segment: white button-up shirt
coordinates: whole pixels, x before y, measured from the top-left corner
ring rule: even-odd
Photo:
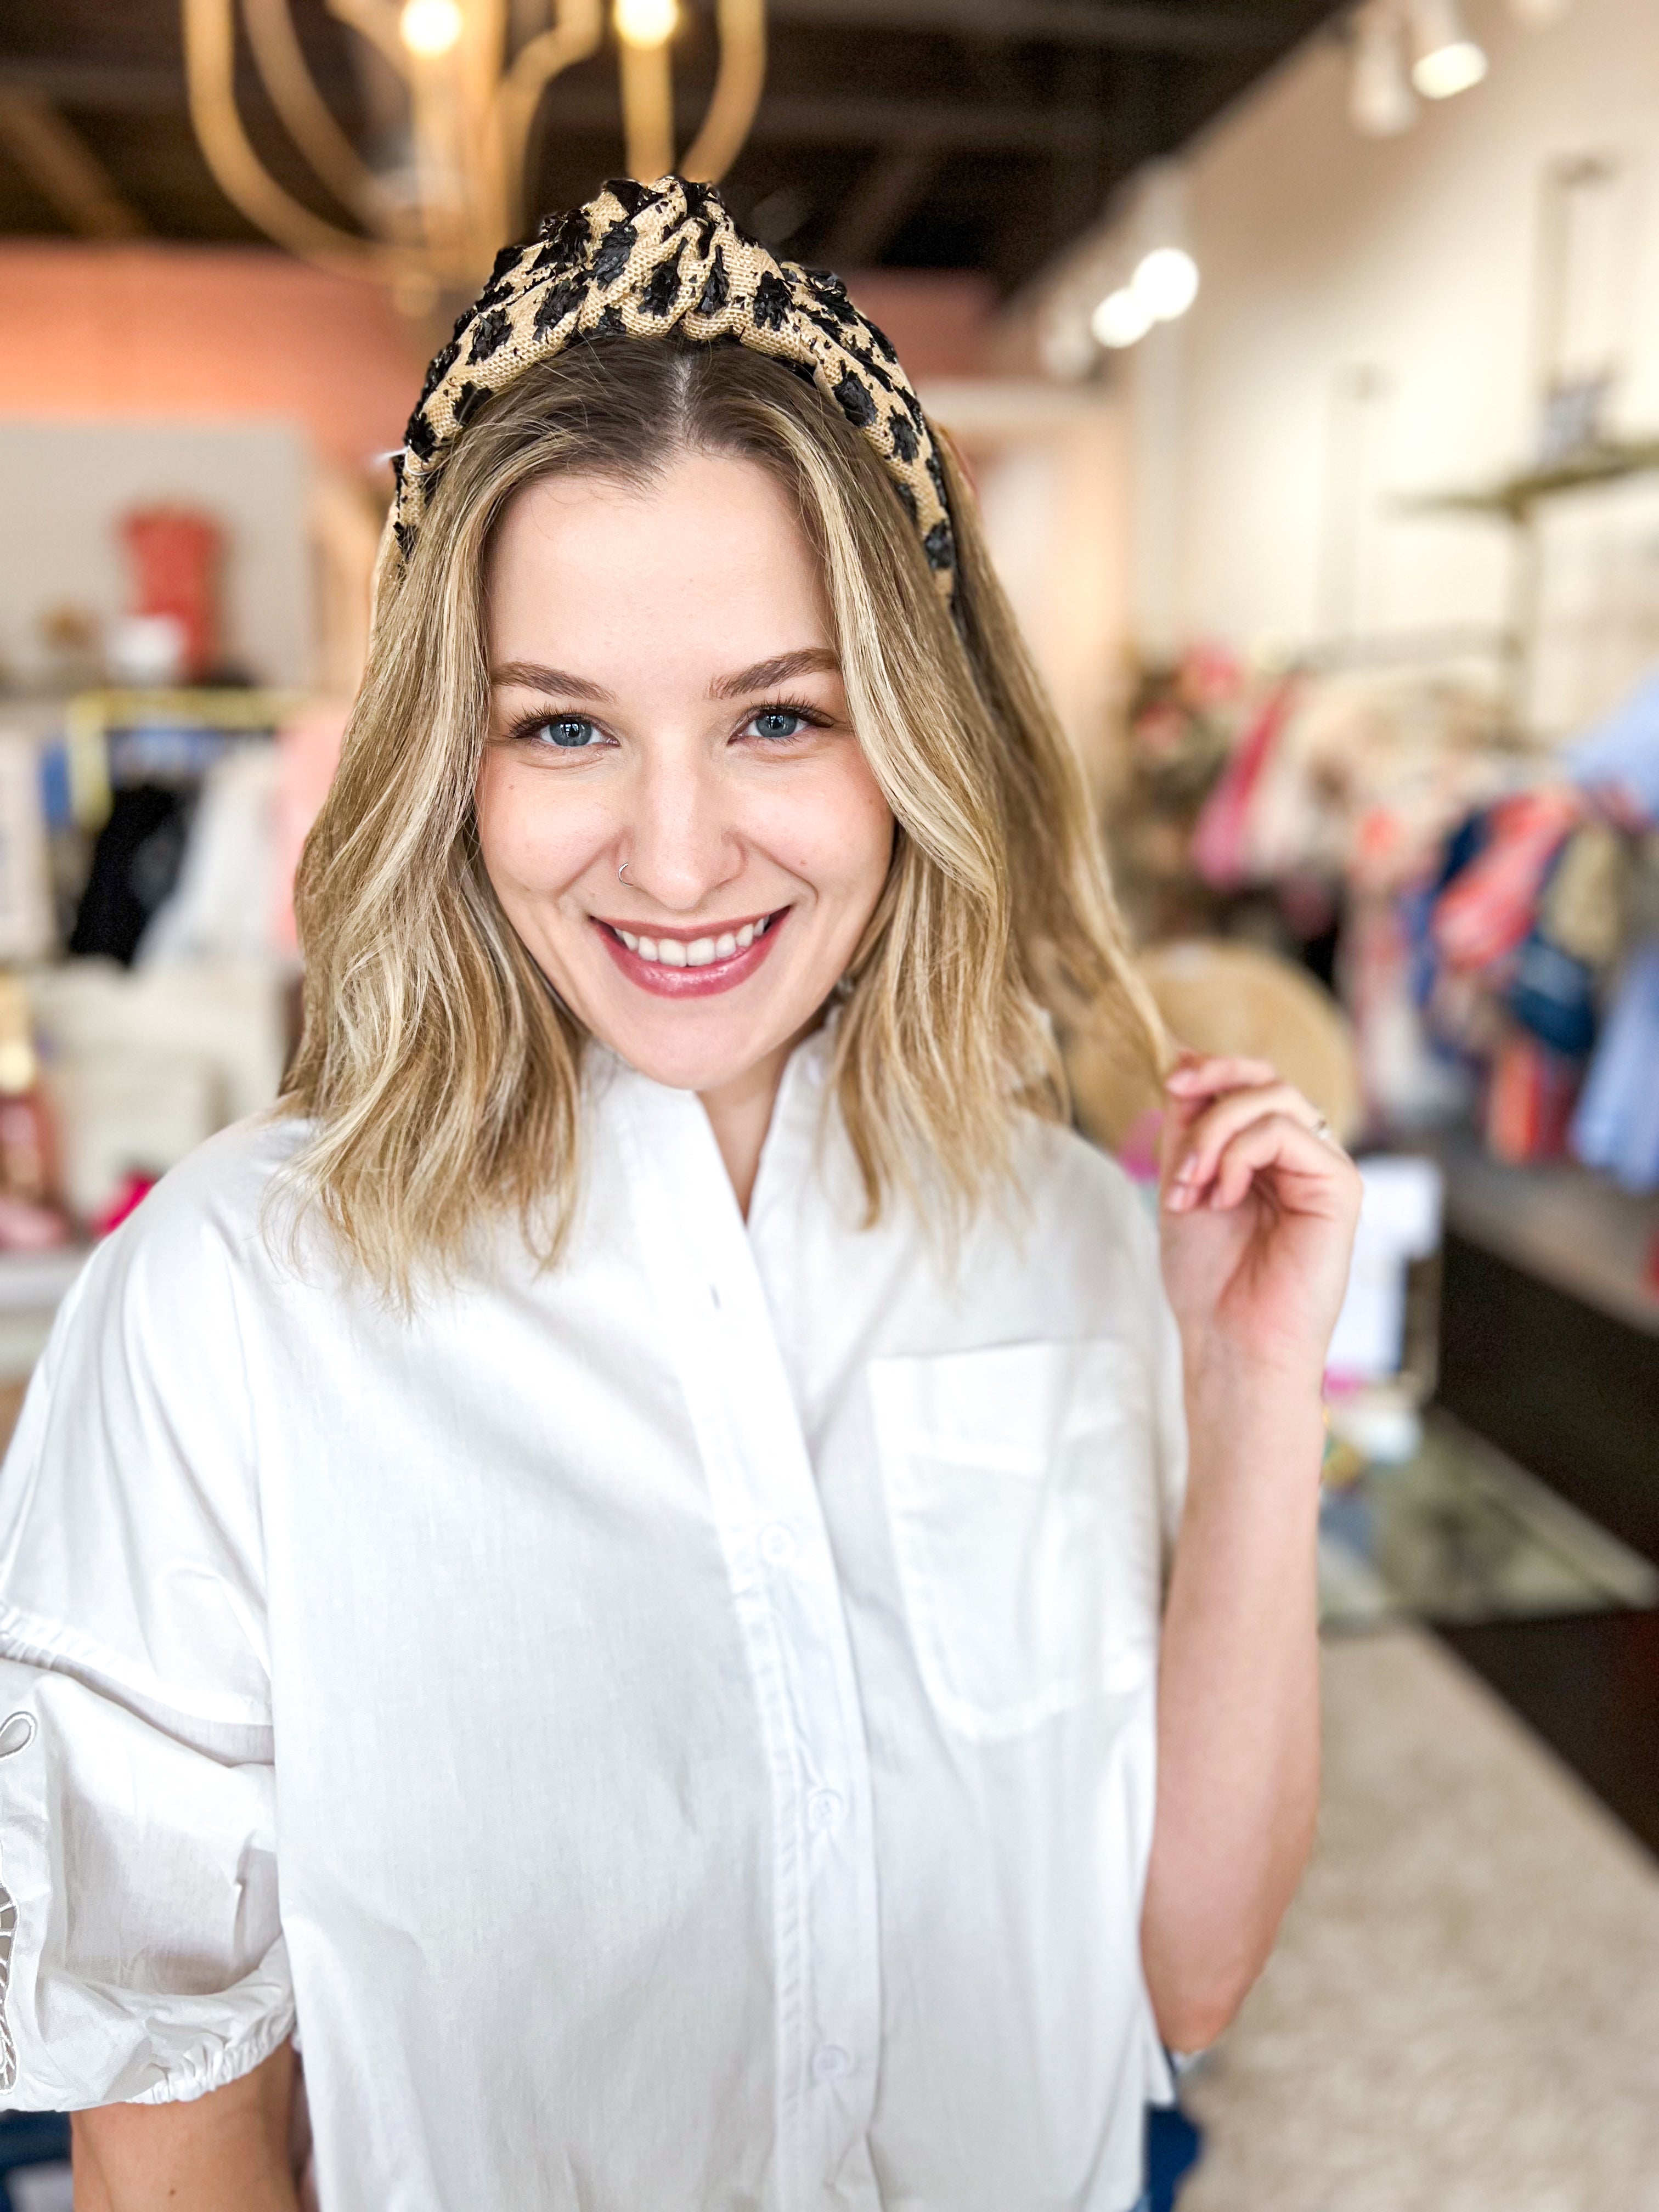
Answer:
[[[1115,1167],[1069,1134],[1030,1123],[1020,1137],[1022,1187],[948,1249],[903,1208],[865,1231],[845,1138],[823,1112],[827,1048],[815,1040],[791,1060],[744,1224],[699,1103],[594,1054],[578,1230],[568,1259],[538,1273],[515,1245],[405,1318],[345,1278],[313,1234],[290,1253],[271,1179],[301,1137],[296,1124],[244,1124],[195,1154],[94,1257],[61,1315],[0,1480],[0,1871],[14,1906],[6,2008],[15,2071],[3,2102],[32,2108],[190,2097],[234,2079],[298,2028],[324,2212],[1126,2212],[1140,2191],[1143,2106],[1167,2087],[1139,1960],[1138,1921],[1152,1820],[1159,1582],[1182,1479],[1178,1353],[1146,1213]]]

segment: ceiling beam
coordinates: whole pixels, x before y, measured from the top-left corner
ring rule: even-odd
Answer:
[[[124,239],[144,234],[149,227],[124,196],[88,146],[50,101],[38,94],[0,88],[0,141],[42,196],[76,234],[88,238]]]
[[[823,258],[834,266],[860,266],[877,262],[890,239],[927,192],[942,160],[939,147],[925,143],[889,145],[875,155],[837,210],[823,247]]]
[[[1111,4],[1093,4],[1093,0],[768,0],[772,22],[905,32],[927,31],[994,40],[1188,54],[1261,51],[1286,45],[1306,26],[1285,12],[1177,7],[1148,0],[1111,0]]]
[[[870,98],[769,94],[763,96],[749,134],[750,142],[878,146],[927,144],[936,149],[1064,155],[1094,148],[1108,138],[1109,118],[1091,109]],[[580,92],[554,85],[542,105],[545,127],[592,136],[621,135],[621,102],[609,92]],[[706,95],[676,95],[676,131],[693,131],[701,120]]]
[[[757,141],[880,146],[927,143],[943,149],[1063,155],[1097,146],[1109,136],[1110,118],[1095,109],[771,93],[764,94],[749,137]],[[27,94],[88,111],[184,112],[186,105],[183,79],[153,69],[0,61],[0,93]],[[555,82],[542,105],[543,125],[587,136],[621,137],[623,126],[619,94],[613,90],[578,88]],[[684,133],[701,122],[707,94],[687,90],[676,95],[676,126]]]

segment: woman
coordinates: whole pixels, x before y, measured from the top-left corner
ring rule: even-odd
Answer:
[[[1159,1047],[1126,960],[1074,772],[1025,665],[958,478],[888,349],[832,280],[771,261],[705,190],[673,179],[611,188],[498,271],[434,366],[407,438],[367,675],[337,781],[303,864],[307,1028],[283,1115],[226,1133],[176,1171],[88,1264],[42,1361],[0,1489],[4,1707],[22,1744],[1,1768],[17,2102],[79,2108],[82,2188],[106,2208],[292,2205],[286,2142],[298,2026],[324,2208],[1127,2208],[1140,2193],[1143,2108],[1168,2093],[1164,2051],[1208,2042],[1258,1972],[1307,1850],[1316,1791],[1314,1562],[1323,1349],[1343,1285],[1358,1179],[1303,1099],[1255,1065],[1186,1061],[1169,1078],[1162,1255],[1122,1176],[1063,1128],[1052,1018],[1088,1008],[1148,1059]]]

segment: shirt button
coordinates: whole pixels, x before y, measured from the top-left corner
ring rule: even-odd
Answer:
[[[820,1789],[812,1792],[807,1801],[807,1816],[810,1827],[817,1831],[825,1831],[835,1826],[841,1817],[843,1802],[840,1794],[832,1789]]]
[[[849,2069],[852,2063],[848,2053],[842,2047],[833,2045],[826,2045],[819,2047],[812,2057],[811,2071],[815,2079],[821,2082],[835,2081],[845,2075]]]
[[[798,1547],[795,1537],[788,1527],[781,1523],[772,1523],[764,1528],[760,1535],[760,1551],[763,1560],[771,1566],[782,1567],[790,1565],[796,1558]]]

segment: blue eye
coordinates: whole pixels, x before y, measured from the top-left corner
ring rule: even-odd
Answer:
[[[595,726],[585,718],[561,715],[539,725],[539,732],[553,744],[562,748],[577,749],[587,746],[597,734]]]
[[[799,713],[790,709],[776,708],[759,711],[751,718],[750,727],[762,738],[775,740],[787,740],[797,737],[806,726],[805,718]]]

